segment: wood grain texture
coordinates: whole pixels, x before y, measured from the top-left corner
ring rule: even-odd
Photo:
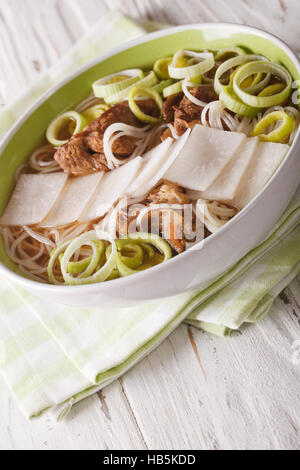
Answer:
[[[292,362],[292,344],[300,338],[300,279],[296,279],[277,299],[268,318],[259,324],[248,327],[228,340],[213,337],[195,329],[182,325],[156,350],[120,380],[76,406],[66,421],[59,425],[55,424],[47,417],[29,424],[24,420],[4,382],[0,378],[0,449],[244,449],[300,449],[300,399],[299,390],[300,366]],[[0,79],[7,84],[6,103],[11,101],[61,56],[107,11],[117,7],[136,18],[175,24],[224,21],[241,23],[263,28],[281,37],[300,53],[300,12],[298,0],[189,0],[185,3],[180,0],[0,0]]]

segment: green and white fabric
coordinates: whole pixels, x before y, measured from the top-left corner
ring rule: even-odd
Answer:
[[[256,322],[267,314],[275,298],[300,272],[300,190],[269,238],[210,286],[201,292],[194,291],[147,305],[123,309],[92,309],[70,308],[54,303],[44,302],[2,278],[0,285],[0,366],[7,382],[25,415],[30,418],[39,416],[48,409],[58,419],[64,417],[75,403],[110,383],[144,357],[162,341],[183,321],[215,334],[226,336],[246,323]],[[68,56],[38,82],[26,96],[0,113],[1,132],[5,133],[22,112],[44,91],[69,72],[98,55],[111,46],[142,34],[146,30],[118,12],[114,12],[97,24],[91,35],[78,43]]]

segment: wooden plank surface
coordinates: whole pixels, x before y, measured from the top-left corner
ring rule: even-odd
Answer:
[[[4,382],[0,378],[0,449],[262,449],[300,449],[300,400],[299,389],[300,365],[293,357],[292,344],[300,338],[300,280],[298,279],[277,299],[269,317],[259,324],[250,327],[226,340],[213,337],[195,329],[182,325],[155,351],[120,380],[75,407],[66,421],[58,425],[47,418],[28,424],[22,416]],[[136,18],[179,24],[209,21],[223,21],[236,22],[260,27],[278,35],[300,53],[300,12],[298,0],[189,0],[185,2],[178,0],[0,0],[0,80],[7,84],[6,103],[11,101],[62,55],[106,12],[117,7]]]

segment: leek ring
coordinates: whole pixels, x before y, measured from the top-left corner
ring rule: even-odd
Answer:
[[[73,132],[73,135],[80,133],[88,123],[84,115],[79,113],[75,111],[69,111],[62,114],[54,119],[49,126],[46,133],[46,137],[49,143],[56,147],[62,146],[68,142],[68,140],[59,140],[59,131],[66,127],[69,122],[75,122],[75,128]]]
[[[235,92],[243,102],[250,106],[261,108],[271,107],[282,103],[290,96],[292,87],[292,78],[289,72],[283,67],[277,64],[261,61],[256,61],[244,65],[236,74],[233,79],[233,87]],[[258,72],[266,73],[270,73],[277,76],[286,83],[286,85],[283,90],[271,96],[253,96],[242,88],[241,85],[248,76]]]
[[[258,136],[262,141],[269,142],[280,142],[289,136],[293,130],[295,126],[295,121],[288,114],[283,111],[275,111],[265,115],[256,125],[253,130],[251,134],[252,138]],[[281,121],[281,125],[266,135],[262,132],[266,129],[272,124],[276,123],[277,121]]]
[[[132,112],[140,121],[150,123],[156,123],[160,121],[161,117],[161,113],[163,105],[163,101],[158,92],[157,92],[151,88],[142,86],[135,86],[130,90],[129,97],[128,101],[130,109]],[[160,112],[160,116],[159,118],[148,115],[142,112],[135,100],[136,96],[147,96],[155,101],[158,107]]]

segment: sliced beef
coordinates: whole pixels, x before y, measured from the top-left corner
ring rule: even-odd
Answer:
[[[163,181],[163,182],[149,193],[146,199],[148,203],[157,204],[189,204],[189,198],[184,188],[180,187],[178,184],[167,181]]]
[[[66,144],[57,151],[54,157],[64,171],[76,175],[86,174],[97,171],[108,171],[106,159],[102,153],[92,152],[86,144],[84,132],[75,136]]]
[[[179,106],[175,107],[174,120],[174,126],[177,134],[181,135],[190,127],[192,127],[196,124],[201,124],[201,114],[203,109],[204,108],[200,106],[193,103],[185,96],[184,97],[179,104]],[[190,89],[191,94],[197,98],[205,103],[210,103],[210,102],[218,100],[218,96],[216,94],[212,85],[204,85]]]
[[[84,131],[74,136],[64,145],[57,150],[54,157],[64,171],[77,175],[97,171],[109,171],[104,153],[103,144],[103,137],[106,130],[111,124],[118,123],[122,123],[137,127],[143,127],[144,123],[137,119],[130,109],[127,100],[114,106],[105,112],[97,119],[84,129]],[[114,142],[112,149],[115,155],[120,158],[130,156],[133,152],[136,146],[137,138],[129,136],[122,136]],[[142,111],[146,114],[157,117],[159,112],[156,105],[153,100],[142,100],[138,102]]]
[[[174,114],[175,110],[174,107],[178,106],[185,95],[182,93],[178,93],[168,97],[164,102],[163,106],[162,111],[163,118],[166,123],[170,123],[174,121]]]

